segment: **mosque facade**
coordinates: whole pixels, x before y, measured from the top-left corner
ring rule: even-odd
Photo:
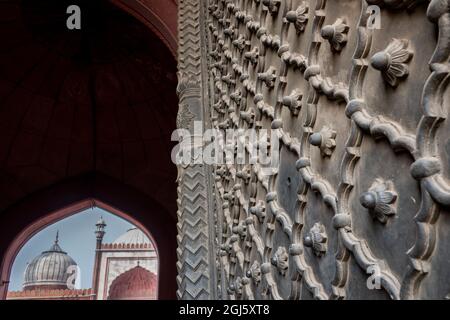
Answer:
[[[22,290],[8,292],[7,299],[12,300],[140,300],[152,300],[157,299],[158,281],[158,262],[156,250],[152,242],[144,232],[135,227],[128,230],[111,243],[103,243],[106,224],[101,218],[96,225],[96,241],[94,266],[92,272],[92,287],[81,289],[74,288],[78,273],[78,266],[75,260],[60,247],[58,233],[54,242],[49,249],[32,259],[25,269]]]

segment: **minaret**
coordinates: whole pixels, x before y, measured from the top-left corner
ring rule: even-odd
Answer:
[[[106,224],[102,217],[100,217],[96,224],[96,228],[95,232],[96,238],[96,247],[94,265],[92,283],[92,289],[93,289],[96,296],[97,296],[98,287],[99,281],[99,270],[101,261],[101,250],[103,238],[104,237]]]
[[[98,221],[97,221],[96,225],[96,229],[95,233],[97,242],[96,249],[100,249],[105,232],[104,229],[105,231],[106,224],[102,217],[102,215]]]

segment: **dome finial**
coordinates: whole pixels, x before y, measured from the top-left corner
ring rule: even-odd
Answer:
[[[67,253],[62,250],[58,244],[59,238],[59,230],[57,230],[54,242],[55,242],[48,250],[44,251],[27,264],[25,271],[23,286],[23,290],[41,289],[45,289],[48,287],[50,289],[64,289],[68,288],[68,282],[70,275],[67,271],[69,267],[78,265]]]

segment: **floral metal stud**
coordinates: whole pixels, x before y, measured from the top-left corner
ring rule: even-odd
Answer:
[[[278,12],[279,7],[281,3],[281,0],[262,0],[263,5],[266,6],[271,14],[274,15]]]
[[[292,11],[288,11],[285,17],[286,21],[290,23],[293,23],[298,34],[304,31],[305,28],[308,20],[308,13],[309,9],[308,5],[304,0],[297,9]]]
[[[303,242],[306,247],[310,247],[313,251],[316,256],[320,257],[326,253],[327,247],[327,237],[325,227],[321,223],[317,222],[313,226],[305,237]]]
[[[367,208],[372,217],[380,222],[384,224],[387,222],[388,218],[396,214],[395,202],[397,198],[397,193],[395,192],[393,183],[390,181],[385,181],[381,179],[376,179],[368,191],[363,193],[360,197],[360,202],[363,207]]]
[[[259,51],[258,47],[254,47],[251,51],[247,52],[244,54],[244,58],[250,61],[253,65],[257,64],[259,56]]]
[[[319,147],[321,151],[321,155],[325,157],[326,156],[330,157],[336,145],[336,131],[327,126],[324,126],[320,131],[320,132],[313,133],[309,138],[309,142],[313,145]]]
[[[375,53],[371,59],[371,65],[382,73],[382,75],[386,82],[393,87],[397,86],[400,79],[408,76],[409,72],[407,62],[409,62],[413,56],[413,52],[409,50],[409,40],[403,39],[395,39],[394,37],[385,50]]]
[[[272,88],[273,88],[275,83],[276,77],[276,69],[272,66],[270,66],[265,73],[258,73],[258,79],[264,82],[267,87]]]
[[[264,220],[266,215],[265,211],[264,202],[262,201],[258,201],[258,203],[254,206],[250,208],[250,213],[258,217],[259,222],[262,223]]]
[[[237,277],[234,282],[231,282],[228,288],[228,292],[230,295],[235,294],[239,297],[242,293],[242,288],[243,286],[241,277]]]
[[[240,237],[240,239],[244,239],[246,237],[247,233],[247,227],[244,221],[242,221],[238,224],[240,225],[235,226],[232,228],[232,232]]]
[[[258,284],[261,280],[261,270],[259,262],[255,260],[249,270],[248,269],[246,275],[248,278],[252,278],[255,284]]]
[[[295,90],[288,96],[283,97],[282,101],[282,105],[290,109],[292,115],[297,116],[299,113],[302,105],[301,103],[303,96],[301,92],[297,90]]]
[[[347,41],[347,34],[349,30],[349,27],[342,18],[338,18],[334,24],[324,26],[321,31],[321,34],[323,38],[328,40],[331,46],[334,51],[341,51],[345,45]]]
[[[246,41],[245,37],[241,34],[237,39],[233,40],[232,44],[240,51],[244,51],[243,50],[245,47]]]
[[[289,265],[288,261],[289,257],[288,253],[286,249],[286,248],[280,246],[275,253],[271,260],[272,265],[274,265],[277,269],[280,274],[284,276],[285,275]]]

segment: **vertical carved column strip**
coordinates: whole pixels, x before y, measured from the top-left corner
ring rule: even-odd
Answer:
[[[443,121],[447,119],[448,107],[445,103],[444,96],[450,82],[450,40],[449,36],[450,24],[450,0],[432,0],[428,6],[427,13],[428,19],[437,25],[439,31],[435,51],[429,63],[431,72],[423,88],[421,101],[423,113],[421,120],[417,128],[416,142],[418,150],[417,160],[411,166],[411,175],[420,182],[422,197],[421,205],[414,219],[417,227],[415,243],[407,253],[410,259],[408,268],[403,278],[401,294],[401,299],[417,299],[420,295],[421,283],[430,271],[430,265],[438,240],[436,224],[440,215],[440,210],[450,204],[450,185],[441,174],[443,163],[438,151],[439,145],[437,133]]]
[[[214,278],[214,264],[211,240],[211,207],[209,182],[210,168],[200,163],[193,163],[186,165],[178,165],[178,207],[177,266],[178,274],[177,278],[178,288],[177,295],[179,299],[187,300],[210,299],[215,299],[213,282]],[[203,64],[202,63],[203,48],[202,43],[202,1],[194,0],[180,0],[178,15],[178,70],[179,82],[177,90],[179,98],[179,109],[177,117],[177,129],[187,129],[194,141],[194,121],[204,122],[203,97],[204,87],[202,81]],[[191,151],[198,146],[192,144]]]

